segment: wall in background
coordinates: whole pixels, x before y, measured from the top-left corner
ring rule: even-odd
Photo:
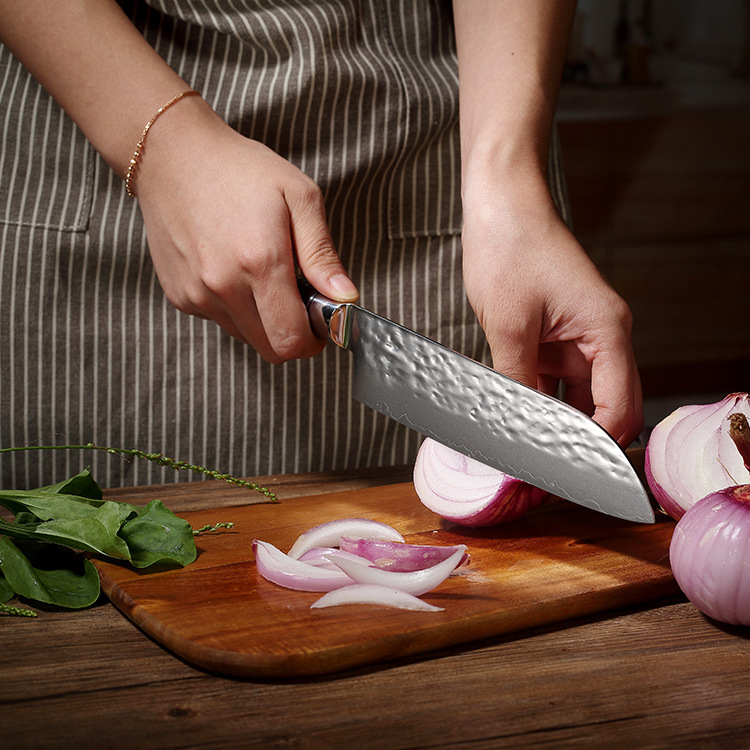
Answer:
[[[614,0],[579,0],[579,20],[572,36],[566,80],[560,95],[558,118],[576,234],[605,275],[630,305],[634,315],[634,344],[647,400],[660,408],[738,390],[750,391],[750,318],[748,311],[750,256],[750,80],[746,75],[750,3],[740,0],[634,0],[624,4]],[[623,8],[628,22],[627,35],[622,31]]]

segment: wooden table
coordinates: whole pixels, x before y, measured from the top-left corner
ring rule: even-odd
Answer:
[[[213,676],[187,665],[145,636],[106,601],[80,612],[42,611],[37,619],[0,617],[0,748],[19,748],[326,748],[671,747],[747,747],[750,742],[750,643],[747,630],[716,626],[681,598],[648,607],[617,612],[394,663],[318,679],[262,682]],[[409,480],[408,469],[341,474],[320,474],[260,479],[282,498]],[[176,512],[197,508],[184,483],[178,492],[171,486],[159,488],[158,496]],[[126,499],[142,489],[110,492],[115,499]],[[239,505],[242,495],[226,492],[220,504],[234,497]]]

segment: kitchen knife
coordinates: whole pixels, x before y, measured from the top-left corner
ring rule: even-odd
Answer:
[[[605,430],[585,414],[563,402],[520,383],[415,332],[353,304],[332,301],[301,279],[299,285],[315,334],[353,353],[353,397],[367,406],[470,457],[553,494],[605,514],[637,522],[654,523],[654,515],[647,493],[623,450]]]

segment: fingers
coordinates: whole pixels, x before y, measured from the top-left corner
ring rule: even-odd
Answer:
[[[569,341],[559,340],[541,344],[539,348],[539,381],[551,382],[558,377],[565,385],[565,401],[595,419],[622,447],[627,447],[642,429],[642,398],[640,381],[630,341],[630,313],[624,302],[615,300],[609,303],[604,312],[589,319],[578,337]]]
[[[501,320],[485,329],[492,357],[493,367],[499,372],[519,382],[532,387],[538,387],[537,372],[537,360],[539,333],[530,325],[514,325],[511,321]],[[547,388],[552,384],[544,383]],[[508,325],[501,325],[504,321]]]
[[[344,302],[353,302],[358,299],[359,293],[353,281],[349,277],[334,247],[326,221],[323,199],[319,189],[311,183],[307,188],[285,193],[286,201],[290,211],[291,225],[291,236],[300,270],[313,287],[323,294],[337,301]]]
[[[322,192],[305,174],[265,146],[241,137],[216,118],[210,122],[213,159],[193,181],[176,185],[168,157],[171,141],[151,161],[149,179],[143,179],[140,201],[155,269],[167,298],[182,312],[213,320],[229,334],[256,349],[265,360],[274,363],[315,355],[326,345],[314,334],[296,285],[295,260],[312,284],[326,295],[345,302],[359,296],[337,255],[327,226]],[[204,140],[182,144],[181,153],[204,146]]]
[[[643,405],[640,379],[628,334],[626,342],[622,340],[624,334],[620,333],[613,340],[612,345],[593,360],[591,372],[591,393],[594,406],[593,417],[624,449],[636,438],[643,428]]]

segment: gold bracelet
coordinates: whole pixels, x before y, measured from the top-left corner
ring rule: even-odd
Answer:
[[[156,111],[154,115],[145,126],[129,164],[125,180],[126,189],[129,197],[136,197],[134,190],[134,179],[137,166],[148,132],[160,115],[173,105],[188,96],[199,95],[198,91],[188,90],[180,93],[171,99]]]

